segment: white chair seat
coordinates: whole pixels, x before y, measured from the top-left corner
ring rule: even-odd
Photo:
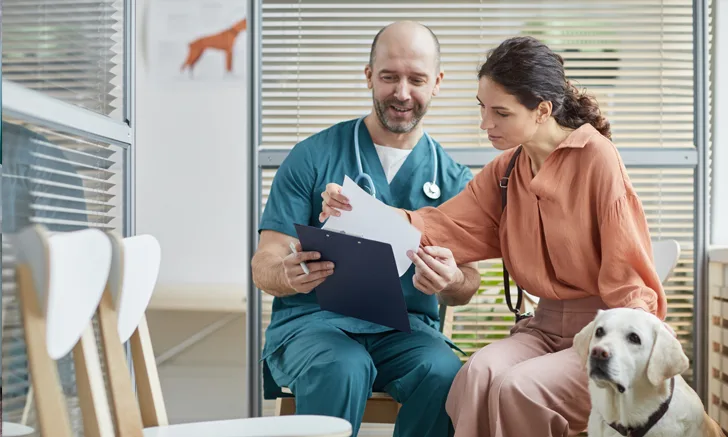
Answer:
[[[350,437],[353,429],[347,420],[325,416],[300,415],[295,416],[266,417],[215,421],[172,425],[162,427],[146,428],[144,432],[144,437],[292,437]]]
[[[2,436],[7,437],[15,437],[28,436],[34,434],[34,429],[30,427],[10,422],[2,422]]]

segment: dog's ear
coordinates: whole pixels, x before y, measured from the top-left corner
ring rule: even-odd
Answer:
[[[647,377],[651,384],[656,386],[668,379],[682,373],[688,369],[689,365],[689,360],[682,348],[681,344],[660,321],[657,323],[655,340],[647,366]]]
[[[579,356],[584,366],[586,367],[587,362],[589,355],[589,348],[594,331],[596,319],[593,320],[576,334],[573,341],[573,347]]]

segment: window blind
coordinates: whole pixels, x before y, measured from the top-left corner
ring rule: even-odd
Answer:
[[[446,147],[481,147],[489,145],[487,137],[479,128],[479,113],[475,98],[477,83],[476,73],[488,50],[506,38],[521,35],[531,35],[539,38],[564,57],[567,77],[596,96],[605,114],[613,124],[613,141],[620,147],[687,147],[693,143],[692,0],[649,0],[571,1],[531,0],[442,2],[433,0],[403,1],[264,0],[262,30],[262,143],[264,147],[289,148],[298,141],[336,122],[366,113],[371,105],[371,95],[365,84],[363,72],[373,37],[380,28],[395,20],[412,19],[430,26],[440,40],[445,77],[440,95],[435,97],[425,122],[426,129]]]
[[[54,232],[64,232],[93,227],[105,230],[122,230],[124,210],[123,188],[124,168],[122,147],[94,141],[60,131],[5,118],[2,127],[4,161],[2,182],[3,206],[2,298],[3,312],[2,343],[2,400],[4,420],[34,426],[34,404],[29,402],[28,393],[30,385],[21,318],[19,312],[14,275],[15,259],[11,245],[13,233],[30,224],[39,223]],[[81,429],[70,353],[59,361],[59,373],[72,415],[74,429]]]
[[[58,99],[75,104],[98,113],[110,116],[116,120],[122,121],[124,49],[123,0],[3,0],[2,53],[2,70],[3,78]]]
[[[262,149],[288,150],[303,139],[338,122],[363,115],[371,109],[371,93],[366,87],[363,71],[374,35],[380,28],[396,20],[415,20],[429,26],[439,38],[445,77],[440,95],[435,97],[424,121],[426,130],[446,148],[490,148],[486,134],[479,129],[480,117],[476,102],[477,72],[487,52],[509,36],[530,35],[540,39],[564,57],[567,78],[597,97],[604,115],[612,122],[613,142],[621,149],[647,149],[646,156],[672,148],[694,148],[693,135],[693,19],[692,0],[663,0],[557,1],[553,0],[465,1],[403,1],[263,0],[262,43]],[[668,320],[677,332],[688,356],[692,358],[692,325],[693,321],[695,189],[693,167],[650,168],[636,164],[627,170],[644,205],[653,240],[676,239],[682,247],[680,261],[665,286],[668,297]],[[504,301],[500,259],[480,263],[482,287],[469,305],[456,308],[452,335],[456,343],[469,354],[507,335],[513,321]],[[263,169],[261,193],[264,208],[276,169]],[[263,295],[264,312],[269,314],[271,297]]]

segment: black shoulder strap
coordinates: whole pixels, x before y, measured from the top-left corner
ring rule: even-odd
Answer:
[[[500,183],[502,198],[502,209],[504,210],[506,206],[507,202],[507,187],[510,175],[515,165],[516,161],[522,150],[522,146],[519,146],[515,153],[513,155],[509,163],[505,173],[504,177],[501,178]]]
[[[509,274],[503,261],[503,273],[506,302],[510,311],[514,313],[516,317],[516,322],[528,316],[520,314],[520,310],[523,297],[523,291],[520,286],[517,285],[517,299],[515,309],[513,306],[511,300]],[[519,146],[513,155],[509,163],[504,176],[501,178],[500,183],[502,202],[502,209],[504,212],[507,202],[507,187],[511,173],[515,165],[516,161],[522,150],[522,146]]]

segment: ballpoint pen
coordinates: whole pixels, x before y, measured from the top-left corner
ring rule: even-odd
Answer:
[[[305,262],[301,262],[300,265],[302,268],[305,274],[308,275],[310,272]],[[298,253],[296,249],[295,244],[292,242],[290,242],[289,245],[290,248],[293,254],[294,254]]]

